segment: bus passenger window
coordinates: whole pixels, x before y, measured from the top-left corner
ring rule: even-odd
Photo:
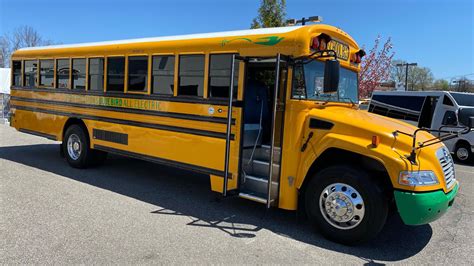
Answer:
[[[72,62],[72,88],[75,89],[80,89],[85,90],[86,74],[86,60],[84,59],[73,59]]]
[[[54,61],[52,60],[40,60],[40,79],[39,86],[51,88],[53,87],[54,75]]]
[[[107,60],[107,84],[106,91],[124,92],[124,84],[125,62],[125,58],[123,57],[109,57]]]
[[[12,84],[14,86],[21,86],[21,74],[22,70],[21,61],[13,61],[12,64],[13,69],[12,71],[13,75]]]
[[[175,56],[153,56],[152,63],[152,93],[154,94],[169,95],[173,95],[174,87],[174,74],[175,60]]]
[[[88,90],[94,90],[103,91],[104,79],[104,59],[102,58],[92,58],[90,59],[89,60],[89,71]]]
[[[24,80],[23,82],[24,86],[29,87],[34,87],[37,83],[37,72],[38,64],[36,60],[26,60],[28,61],[24,61]]]
[[[229,94],[230,80],[231,72],[232,54],[220,54],[218,55],[211,55],[210,58],[209,81],[209,97],[215,98],[216,97],[224,98],[228,98]],[[238,61],[234,61],[234,73],[233,77],[234,79],[233,98],[237,98],[238,78],[239,69],[239,65]]]
[[[56,83],[56,87],[59,88],[69,88],[69,84],[70,60],[68,59],[58,59],[56,65],[56,79],[57,79]]]
[[[148,56],[134,56],[132,57],[128,57],[128,91],[147,91],[148,63]]]
[[[198,96],[202,97],[204,89],[204,65],[205,59],[204,55],[181,55],[179,63],[179,80],[178,95],[180,96],[184,95],[189,96]]]

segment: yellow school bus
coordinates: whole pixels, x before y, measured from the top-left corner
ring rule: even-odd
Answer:
[[[402,122],[358,109],[358,73],[364,52],[348,34],[336,27],[320,24],[309,25],[91,43],[27,48],[16,51],[12,56],[11,125],[21,132],[37,135],[61,142],[62,155],[72,167],[87,168],[103,163],[108,152],[209,174],[211,190],[227,196],[236,196],[288,210],[304,210],[310,220],[324,236],[338,242],[351,244],[373,238],[384,226],[389,208],[396,208],[405,224],[416,225],[429,223],[444,214],[452,204],[458,190],[452,159],[442,143],[414,147],[411,143],[421,143],[432,139],[432,135]]]

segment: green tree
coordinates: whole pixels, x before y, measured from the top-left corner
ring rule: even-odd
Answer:
[[[432,85],[434,77],[430,69],[426,67],[416,67],[410,72],[409,73],[409,84],[411,79],[412,88],[413,86],[414,90],[419,90],[423,91],[430,88]]]
[[[438,79],[440,80],[436,80],[433,85],[433,89],[437,90],[441,90],[445,91],[449,90],[449,83],[448,81],[443,79]]]
[[[277,27],[281,27],[286,25],[286,0],[261,0],[260,6],[258,10],[258,17],[254,18],[251,24],[252,29],[260,28]]]

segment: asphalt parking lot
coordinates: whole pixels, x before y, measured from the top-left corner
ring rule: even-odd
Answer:
[[[429,225],[413,227],[403,225],[398,216],[393,215],[377,239],[361,246],[347,247],[327,241],[305,222],[297,219],[295,213],[274,209],[266,212],[263,205],[237,198],[217,200],[216,195],[211,192],[208,177],[124,157],[111,156],[103,167],[85,170],[71,169],[60,156],[57,143],[41,138],[20,133],[10,128],[0,124],[0,264],[36,263],[43,264],[83,263],[87,264],[120,263],[126,264],[149,263],[221,263],[326,264],[398,263],[409,264],[470,264],[474,259],[474,166],[456,165],[457,178],[461,183],[461,190],[453,206],[447,214],[439,220]]]

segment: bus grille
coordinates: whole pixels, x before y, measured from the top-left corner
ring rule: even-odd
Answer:
[[[454,186],[455,182],[455,173],[453,160],[451,156],[449,151],[444,147],[437,150],[436,155],[442,167],[447,189],[449,189]]]

